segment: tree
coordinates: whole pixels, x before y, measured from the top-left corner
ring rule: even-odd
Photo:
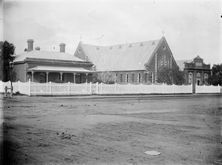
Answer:
[[[111,72],[105,71],[107,72],[95,73],[93,75],[93,80],[94,84],[96,82],[102,83],[100,82],[107,84],[114,84],[115,82],[115,77],[113,73]]]
[[[13,57],[15,48],[13,44],[6,41],[3,44],[2,48],[2,52],[3,68],[3,81],[5,82],[10,80],[10,71],[11,73],[10,67],[10,63],[13,62],[13,61],[15,57],[14,56]]]
[[[171,69],[166,67],[162,67],[162,69],[161,67],[157,74],[158,79],[157,80],[158,83],[162,83],[171,84],[182,85],[184,82],[184,75],[183,71],[181,71],[177,68],[173,68]]]
[[[222,64],[216,64],[218,65],[213,65],[212,70],[212,74],[209,78],[209,84],[216,85],[220,85],[221,87],[222,83]]]

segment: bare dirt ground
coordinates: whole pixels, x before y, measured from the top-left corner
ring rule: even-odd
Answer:
[[[100,98],[52,97],[33,97],[17,96],[10,99],[5,99],[3,104],[4,114],[4,143],[3,148],[4,164],[78,164],[170,164],[182,164],[186,165],[197,164],[222,164],[222,152],[221,128],[222,106],[222,96],[215,96],[179,96],[175,97],[159,96],[141,96],[121,98]],[[151,156],[144,153],[144,151],[153,150],[160,152],[161,154],[157,156]]]

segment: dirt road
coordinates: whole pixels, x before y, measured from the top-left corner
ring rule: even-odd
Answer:
[[[18,96],[13,98],[4,100],[4,157],[5,164],[113,164],[185,164],[189,165],[194,164],[222,164],[221,143],[221,132],[222,96],[192,96],[165,97],[161,96],[149,97],[109,98],[86,99],[70,97],[32,97]],[[161,154],[157,156],[151,156],[144,153],[144,151],[153,150],[160,152]]]

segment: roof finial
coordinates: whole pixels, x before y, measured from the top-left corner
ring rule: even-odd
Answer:
[[[164,38],[165,32],[164,30],[163,30],[161,31]]]
[[[80,43],[82,40],[82,35],[80,35]]]

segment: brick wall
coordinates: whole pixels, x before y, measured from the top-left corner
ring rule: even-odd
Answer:
[[[122,84],[130,83],[132,84],[145,83],[151,83],[151,79],[149,79],[149,73],[148,75],[146,71],[119,71],[118,72],[114,72],[114,73],[117,77],[116,82]],[[145,74],[147,74],[147,78],[145,81]],[[127,74],[128,76],[128,83],[127,80]],[[146,81],[147,79],[147,82]]]

